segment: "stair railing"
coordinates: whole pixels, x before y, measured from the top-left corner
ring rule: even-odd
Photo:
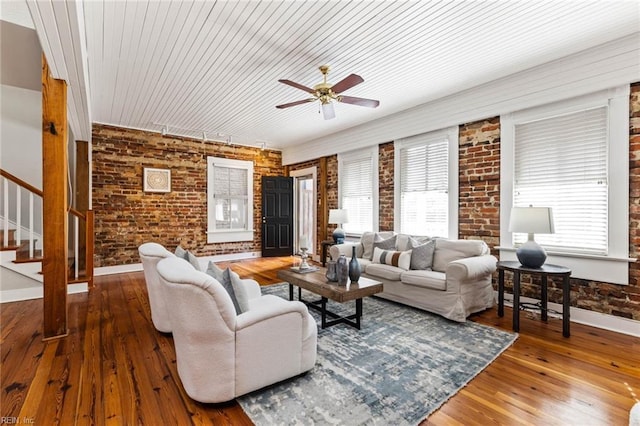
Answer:
[[[69,208],[69,233],[71,237],[69,241],[69,254],[70,268],[67,282],[87,282],[90,289],[93,285],[94,258],[94,218],[93,211],[89,210],[83,213],[73,208]],[[27,227],[29,235],[29,258],[34,258],[34,249],[36,238],[34,223],[35,210],[33,201],[36,196],[42,199],[43,195],[42,191],[0,168],[0,174],[2,178],[3,205],[2,209],[4,234],[3,239],[3,246],[7,247],[9,243],[9,226],[14,225],[16,229],[14,239],[18,242],[22,241],[22,192],[26,190],[29,197],[29,226]],[[15,220],[11,220],[11,215],[9,197],[9,181],[16,185],[16,192]],[[79,236],[83,237],[81,242]]]

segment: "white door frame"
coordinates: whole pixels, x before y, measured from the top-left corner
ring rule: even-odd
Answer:
[[[319,260],[319,253],[316,253],[317,249],[317,167],[313,166],[308,168],[290,171],[288,175],[294,179],[294,210],[295,214],[294,227],[294,246],[297,250],[297,242],[299,238],[298,222],[297,218],[298,210],[298,195],[297,178],[311,175],[313,180],[313,204],[312,208],[313,216],[312,222],[316,224],[316,228],[311,236],[311,240],[313,249],[313,259],[317,261]]]

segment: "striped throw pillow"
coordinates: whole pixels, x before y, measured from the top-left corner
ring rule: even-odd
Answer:
[[[383,250],[375,246],[372,261],[373,263],[384,264],[394,266],[404,270],[409,270],[410,266],[411,258],[411,250],[403,251],[402,252],[398,251]]]

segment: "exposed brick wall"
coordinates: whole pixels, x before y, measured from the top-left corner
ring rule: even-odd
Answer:
[[[499,246],[500,238],[500,124],[499,116],[485,120],[464,124],[459,127],[459,222],[458,237],[462,239],[480,239],[486,242],[495,256],[500,255],[495,247]]]
[[[179,244],[200,256],[258,251],[261,247],[261,177],[283,175],[281,152],[277,151],[208,142],[186,138],[164,137],[156,133],[99,125],[93,125],[92,177],[93,181],[92,199],[95,216],[95,266],[100,267],[135,263],[139,262],[137,247],[144,242],[153,241],[160,243],[172,250]],[[207,244],[207,204],[206,200],[207,180],[207,156],[211,156],[254,161],[254,240],[250,242]],[[171,169],[171,193],[143,193],[143,167]]]
[[[379,157],[378,161],[379,173],[379,231],[394,231],[394,225],[394,142],[379,144]]]

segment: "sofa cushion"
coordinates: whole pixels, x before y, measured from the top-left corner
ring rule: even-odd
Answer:
[[[406,270],[394,266],[375,263],[370,263],[372,264],[367,265],[365,269],[366,274],[370,276],[392,281],[400,281],[401,274]]]
[[[451,240],[440,238],[436,238],[436,248],[434,254],[432,269],[435,271],[445,272],[447,266],[450,262],[470,257],[482,255],[487,245],[482,241],[478,240]]]
[[[374,240],[373,245],[374,250],[376,247],[385,250],[395,250],[396,246],[397,236],[395,235],[385,239],[379,234],[377,234]]]
[[[361,237],[360,241],[363,247],[363,251],[362,258],[366,259],[371,260],[373,255],[373,244],[376,239],[383,240],[391,237],[395,234],[391,231],[378,233],[372,232],[364,232]]]
[[[436,245],[435,240],[431,240],[426,243],[415,246],[412,247],[411,253],[410,269],[415,270],[431,270],[432,268],[434,253]],[[420,244],[415,239],[409,243],[412,244]]]
[[[397,251],[383,250],[375,246],[373,255],[372,262],[373,263],[391,265],[397,267],[404,270],[408,270],[410,266],[411,258],[411,250],[402,252]]]
[[[446,291],[446,275],[442,272],[422,270],[408,270],[410,271],[403,272],[401,276],[401,280],[403,284],[437,290]]]

